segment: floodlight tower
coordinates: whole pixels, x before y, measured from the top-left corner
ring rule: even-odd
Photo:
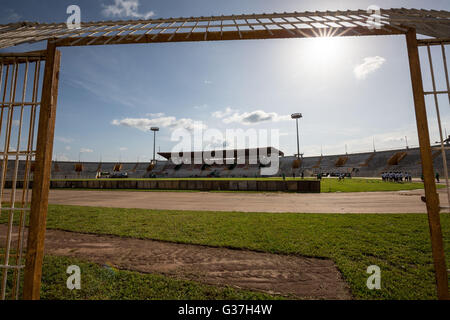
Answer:
[[[152,162],[155,163],[156,159],[155,158],[155,154],[156,138],[156,132],[160,130],[159,129],[158,127],[151,127],[150,130],[154,132],[154,138],[153,153],[153,158]]]
[[[291,118],[296,120],[297,138],[297,158],[300,158],[299,143],[299,134],[298,119],[302,118],[302,114],[300,113],[293,113],[291,116]]]

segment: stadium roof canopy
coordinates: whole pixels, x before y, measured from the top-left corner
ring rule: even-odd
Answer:
[[[0,25],[0,48],[5,48],[25,43],[33,43],[48,40],[55,42],[57,46],[75,46],[167,42],[198,41],[229,40],[294,38],[336,36],[359,36],[404,34],[408,28],[415,28],[417,33],[430,37],[450,40],[450,12],[446,11],[410,9],[381,9],[380,16],[372,15],[373,18],[378,18],[379,22],[370,21],[371,15],[363,10],[299,12],[287,13],[259,14],[180,18],[116,21],[82,22],[80,29],[68,29],[66,23],[49,23],[23,22]],[[378,28],[367,28],[371,25]]]
[[[171,153],[173,152],[158,152],[158,154],[168,160],[174,155],[181,158],[189,158],[189,155],[193,159],[197,158],[198,159],[210,160],[213,159],[237,159],[241,157],[245,157],[247,159],[253,156],[271,156],[272,152],[278,153],[279,156],[284,156],[283,152],[275,148],[271,147],[267,147],[263,148],[255,148],[239,149],[217,150],[206,151]]]

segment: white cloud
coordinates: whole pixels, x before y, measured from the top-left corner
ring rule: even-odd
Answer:
[[[70,151],[71,149],[71,147],[70,146],[66,146],[65,149],[65,150]]]
[[[119,150],[122,151],[126,151],[129,149],[126,147],[120,147]]]
[[[145,115],[151,118],[157,118],[162,117],[166,114],[164,113],[149,113]]]
[[[238,110],[228,107],[224,110],[226,111],[217,111],[212,113],[212,116],[220,119],[232,114],[233,113],[238,111]]]
[[[62,154],[58,156],[57,159],[59,161],[70,161],[69,157],[65,154]]]
[[[364,63],[357,65],[354,69],[354,73],[357,79],[364,79],[371,73],[372,73],[381,67],[386,60],[385,58],[378,56],[374,56],[372,57],[366,57],[363,59]]]
[[[22,18],[22,16],[17,13],[14,9],[1,9],[4,10],[4,11],[0,18],[0,23],[5,24],[16,22],[20,21]]]
[[[80,153],[93,153],[94,151],[92,149],[86,148],[81,148],[80,151]]]
[[[55,139],[56,140],[63,143],[67,144],[73,142],[73,139],[59,136],[56,136]]]
[[[197,110],[206,109],[208,108],[208,105],[206,104],[202,104],[204,105],[197,105],[193,107],[193,108]]]
[[[153,126],[154,126],[172,129],[172,130],[182,128],[192,132],[196,128],[201,128],[205,129],[206,125],[188,118],[184,118],[178,119],[172,116],[166,116],[168,117],[152,118],[154,119],[144,118],[127,118],[120,120],[115,119],[111,123],[112,125],[119,126],[123,126],[136,128],[143,131],[148,131]]]
[[[221,119],[224,123],[228,124],[233,122],[248,125],[255,124],[268,121],[275,122],[291,120],[289,115],[279,115],[274,112],[266,112],[262,110],[257,110],[250,112],[239,113],[238,111],[230,108],[226,108],[225,111],[217,111],[212,114],[213,117]]]
[[[203,142],[202,140],[203,148],[204,150],[208,150],[219,149],[225,148],[230,145],[230,142],[225,140],[223,137],[212,136],[210,137],[203,137]]]
[[[209,80],[204,80],[204,84],[207,85],[214,83],[213,82]]]
[[[156,14],[152,11],[145,13],[139,13],[139,0],[114,0],[114,4],[108,5],[103,5],[104,8],[102,12],[105,16],[112,17],[128,17],[142,19],[148,19]]]

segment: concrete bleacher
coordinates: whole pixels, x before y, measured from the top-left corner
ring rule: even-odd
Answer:
[[[409,149],[403,149],[351,154],[334,155],[326,156],[306,157],[302,159],[300,168],[293,168],[293,163],[297,158],[293,156],[288,156],[280,159],[280,168],[279,175],[284,174],[291,177],[295,172],[296,177],[300,175],[303,170],[306,176],[313,175],[319,173],[352,173],[353,176],[368,177],[380,177],[382,172],[390,171],[401,172],[407,172],[416,177],[421,177],[421,161],[419,148],[411,148]],[[433,150],[433,161],[435,170],[443,176],[443,162],[441,154],[439,150]],[[450,150],[446,150],[447,158],[450,161]]]
[[[421,177],[421,160],[419,148],[404,149],[381,151],[353,154],[305,157],[299,162],[295,156],[284,156],[279,158],[279,169],[276,175],[299,176],[303,172],[306,177],[319,173],[350,173],[357,177],[380,177],[382,172],[408,172],[414,177]],[[214,177],[259,177],[261,173],[260,164],[214,164],[207,166],[200,164],[183,164],[178,166],[170,161],[158,161],[153,166],[149,163],[87,162],[81,163],[65,161],[52,161],[52,179],[94,179],[99,171],[113,173],[114,169],[120,168],[120,172],[126,172],[130,178],[144,178],[148,177],[169,178]],[[433,149],[433,161],[435,170],[443,177],[443,163],[441,154],[439,150]],[[12,180],[16,161],[12,158],[8,162],[6,174],[7,180]],[[17,180],[23,180],[25,173],[25,160],[19,160]],[[450,162],[450,150],[446,150],[447,158]],[[82,170],[77,172],[75,168],[81,166]],[[2,163],[0,160],[0,172],[2,172]],[[29,168],[32,176],[32,168]],[[29,166],[34,167],[33,163]]]

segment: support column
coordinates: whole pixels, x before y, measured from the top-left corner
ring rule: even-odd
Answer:
[[[39,118],[37,144],[34,174],[30,215],[26,260],[24,279],[23,298],[29,300],[38,300],[40,296],[43,257],[44,255],[44,243],[46,227],[46,220],[48,204],[48,198],[50,183],[51,165],[53,149],[54,131],[56,112],[60,59],[60,53],[56,48],[55,44],[48,42],[47,47],[41,102]]]
[[[425,191],[427,211],[431,238],[432,252],[434,263],[437,288],[437,295],[439,299],[449,299],[448,284],[448,278],[446,266],[442,233],[440,221],[440,210],[439,197],[436,188],[428,125],[420,62],[416,34],[415,29],[409,29],[406,35],[406,39],[411,77],[415,111],[418,134]]]

